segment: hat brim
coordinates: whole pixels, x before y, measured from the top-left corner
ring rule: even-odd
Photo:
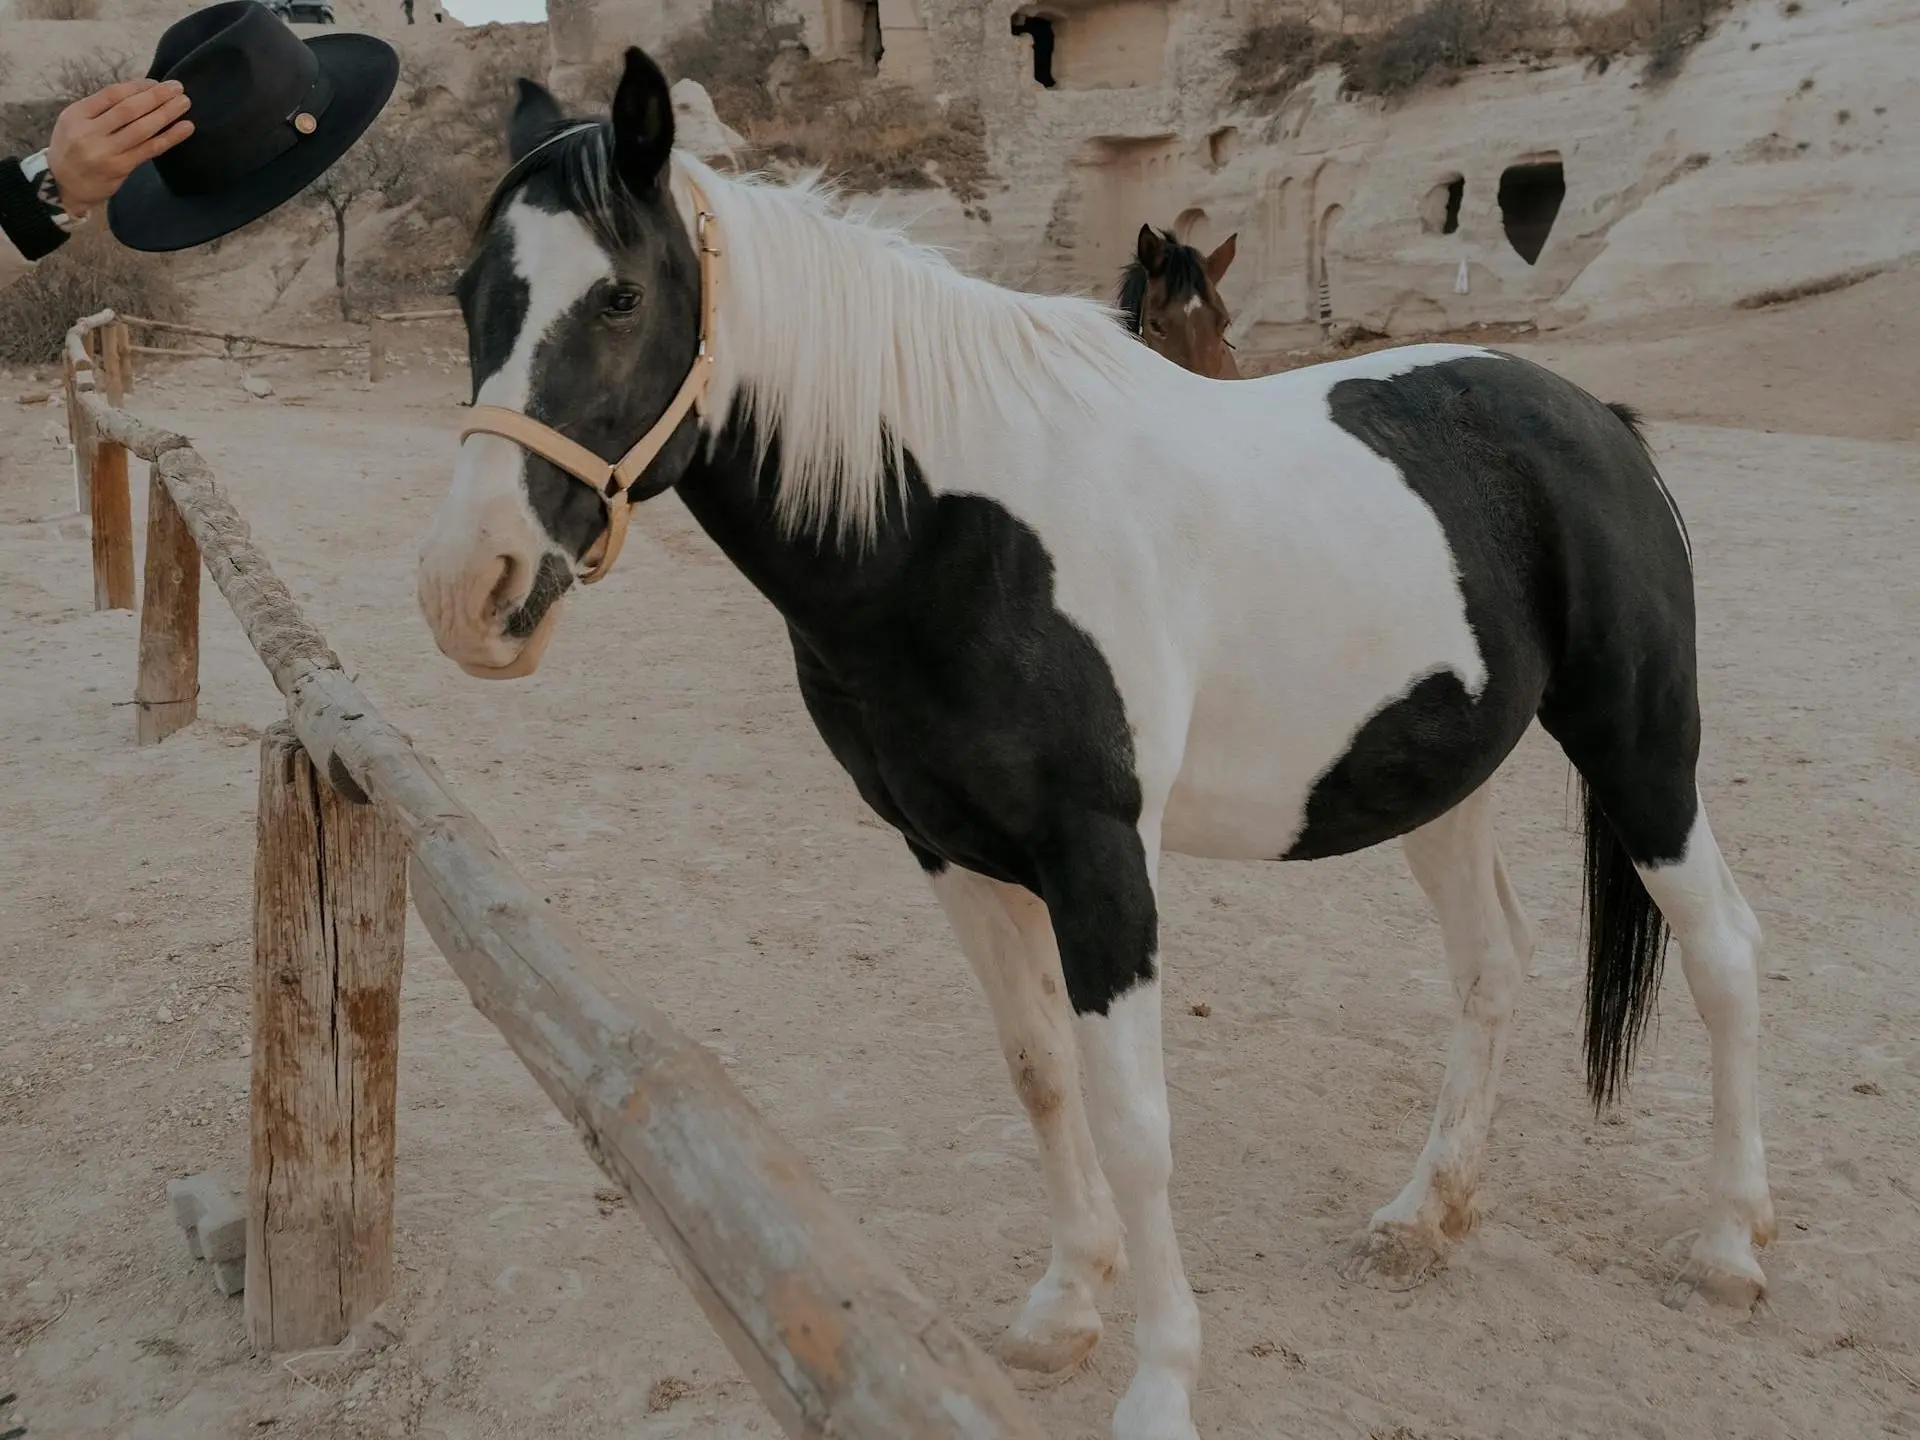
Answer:
[[[108,203],[108,220],[113,235],[128,248],[149,252],[179,251],[222,237],[275,210],[315,180],[352,147],[383,109],[398,82],[399,57],[387,42],[360,33],[317,37],[305,42],[332,82],[333,94],[318,131],[234,185],[210,193],[186,196],[171,191],[151,160],[133,171]]]

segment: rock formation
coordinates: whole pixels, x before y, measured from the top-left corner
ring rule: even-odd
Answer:
[[[927,195],[889,197],[882,204],[983,273],[1036,288],[1107,293],[1141,221],[1179,227],[1206,244],[1239,230],[1242,254],[1225,287],[1242,347],[1273,348],[1314,337],[1331,322],[1402,335],[1497,321],[1565,322],[1734,303],[1750,295],[1901,262],[1920,247],[1919,0],[1856,0],[1826,7],[1751,0],[1734,8],[1664,84],[1649,80],[1637,56],[1602,68],[1579,58],[1489,66],[1396,103],[1350,96],[1328,66],[1266,113],[1232,103],[1227,52],[1246,34],[1246,8],[1215,0],[794,0],[814,57],[847,61],[934,97],[976,99],[987,119],[993,182],[982,207]],[[555,67],[604,62],[630,39],[650,44],[698,19],[699,0],[555,0]],[[592,14],[597,52],[567,51],[560,36],[562,9]]]

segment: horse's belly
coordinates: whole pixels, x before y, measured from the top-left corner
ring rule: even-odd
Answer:
[[[1489,673],[1452,585],[1435,583],[1423,605],[1357,591],[1305,623],[1241,627],[1214,674],[1197,688],[1179,768],[1163,820],[1163,844],[1181,853],[1218,858],[1275,859],[1297,854],[1304,841],[1315,855],[1364,848],[1416,827],[1456,803],[1460,778],[1482,764],[1490,744],[1482,708]]]
[[[1471,694],[1457,671],[1444,667],[1430,671],[1360,715],[1338,742],[1309,746],[1282,737],[1276,725],[1262,747],[1257,733],[1239,734],[1219,722],[1201,725],[1191,734],[1185,763],[1167,802],[1162,843],[1181,854],[1231,859],[1312,859],[1369,848],[1419,827],[1446,813],[1487,779],[1523,732],[1530,716],[1524,702],[1508,703],[1511,687],[1501,683],[1498,696]]]

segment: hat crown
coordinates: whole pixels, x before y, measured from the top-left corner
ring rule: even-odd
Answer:
[[[313,53],[276,15],[255,0],[227,0],[188,15],[168,29],[158,45],[149,78],[178,81],[190,102],[194,134],[155,161],[156,169],[177,194],[198,194],[232,183],[314,133],[332,93]],[[297,115],[315,116],[314,121],[296,125]]]

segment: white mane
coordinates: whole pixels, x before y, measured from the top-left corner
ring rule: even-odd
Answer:
[[[691,175],[708,199],[723,254],[709,413],[723,416],[736,395],[743,396],[764,448],[777,433],[781,450],[775,508],[781,523],[796,531],[860,542],[872,539],[885,504],[888,461],[904,486],[904,449],[937,481],[946,465],[1011,426],[1030,426],[1071,403],[1093,414],[1145,351],[1106,307],[1085,298],[1017,293],[959,273],[943,255],[889,229],[842,216],[815,179],[789,185],[721,176],[684,154],[675,154],[675,192],[691,230],[692,200],[682,179]]]

